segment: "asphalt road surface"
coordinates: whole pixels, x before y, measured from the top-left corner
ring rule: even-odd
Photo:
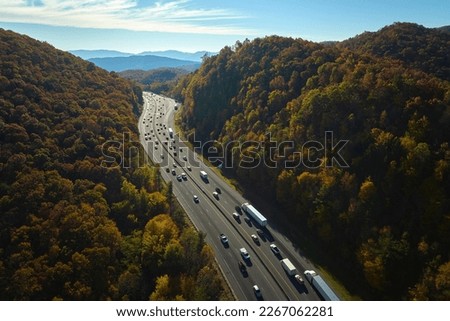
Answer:
[[[288,239],[270,227],[270,220],[267,228],[261,228],[243,212],[238,211],[240,205],[247,201],[209,168],[201,162],[196,153],[188,148],[175,133],[171,134],[169,128],[173,131],[176,102],[172,99],[144,91],[144,109],[139,121],[140,141],[147,153],[154,162],[160,164],[163,178],[173,183],[174,194],[191,219],[196,228],[206,233],[206,241],[214,250],[216,259],[237,300],[257,300],[253,290],[253,285],[258,285],[262,294],[262,300],[281,301],[294,300],[320,300],[319,296],[303,276],[303,271],[314,269],[312,263],[298,253]],[[304,280],[304,284],[300,284],[294,278],[286,273],[280,263],[281,258],[289,258],[295,266]],[[279,256],[275,255],[269,247],[270,243],[275,243],[281,252]],[[245,261],[239,252],[243,246],[248,252],[251,258]],[[222,242],[219,236],[222,232],[228,239],[228,246]],[[200,177],[200,171],[205,171],[208,175],[207,181]],[[242,273],[238,262],[245,263],[246,272]],[[252,239],[251,234],[258,235],[259,243]],[[238,212],[239,220],[233,217],[232,212]],[[263,232],[262,236],[257,234],[257,228]],[[194,195],[198,196],[198,202],[194,202]],[[178,176],[185,172],[185,179]],[[212,195],[217,191],[217,197]],[[252,204],[257,208],[257,204]]]

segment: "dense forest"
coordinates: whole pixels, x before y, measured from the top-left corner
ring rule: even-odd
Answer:
[[[186,69],[176,68],[157,68],[159,69],[147,70],[126,70],[118,73],[118,75],[124,78],[134,81],[145,91],[149,91],[160,94],[168,94],[175,85],[177,81],[180,77],[189,73]]]
[[[98,68],[93,64],[22,35],[0,29],[0,300],[7,300],[209,300],[227,299],[221,279],[215,267],[212,250],[204,243],[204,236],[190,226],[173,198],[171,186],[163,183],[156,168],[148,164],[138,142],[137,119],[141,106],[142,92],[128,81]],[[104,155],[104,143],[117,155],[115,161]]]
[[[292,235],[301,235],[317,246],[313,249],[324,254],[318,260],[343,282],[351,292],[366,299],[450,300],[450,103],[449,62],[450,34],[444,29],[429,29],[415,24],[397,23],[374,33],[366,33],[343,42],[319,44],[302,40],[273,36],[236,43],[233,47],[224,47],[218,55],[206,59],[199,70],[181,80],[172,93],[184,102],[181,124],[190,138],[202,141],[215,140],[223,149],[223,161],[232,168],[224,169],[225,174],[235,177],[249,191],[257,186],[264,199],[272,199],[275,212],[265,214],[273,221],[289,221]],[[333,150],[339,140],[349,141],[340,150]],[[327,131],[333,134],[334,142],[324,142]],[[278,143],[275,149],[263,148],[274,142]],[[338,152],[345,162],[335,162]],[[309,148],[311,141],[323,143]],[[255,168],[248,168],[250,158]],[[316,146],[326,146],[322,151]]]

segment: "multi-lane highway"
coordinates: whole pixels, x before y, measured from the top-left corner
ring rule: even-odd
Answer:
[[[139,121],[140,140],[146,152],[155,163],[160,163],[163,178],[173,183],[174,194],[189,216],[194,225],[200,230],[206,233],[206,241],[213,249],[218,263],[237,300],[257,300],[252,286],[256,285],[260,288],[263,300],[319,300],[318,295],[307,281],[302,285],[284,271],[280,263],[280,258],[290,258],[303,278],[303,270],[314,268],[310,262],[296,251],[288,239],[270,227],[270,220],[268,226],[262,230],[255,222],[247,218],[246,214],[238,211],[239,206],[247,201],[209,168],[198,159],[195,152],[189,149],[176,134],[169,133],[169,128],[174,129],[175,100],[144,91],[144,109]],[[240,252],[241,247],[245,247],[250,255],[250,260],[244,260]],[[276,256],[269,246],[274,243],[280,249],[281,255]],[[227,236],[229,244],[224,244],[220,238],[221,232]],[[200,171],[205,171],[208,175],[207,181],[201,178]],[[239,262],[245,263],[246,272],[242,272],[239,266]],[[252,239],[251,234],[258,235],[259,243]],[[239,212],[239,220],[232,216],[233,212]],[[198,201],[193,199],[197,195]],[[252,204],[257,208],[257,204]]]

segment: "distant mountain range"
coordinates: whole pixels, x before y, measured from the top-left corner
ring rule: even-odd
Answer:
[[[140,53],[139,55],[152,55],[166,57],[176,59],[185,60],[189,60],[199,62],[203,61],[202,60],[203,56],[207,55],[208,56],[214,55],[217,53],[214,53],[206,51],[198,51],[193,53],[183,52],[175,50],[167,50],[165,51],[148,51]]]
[[[137,55],[132,55],[134,56],[122,57],[91,58],[87,60],[100,67],[109,71],[114,71],[118,72],[126,70],[150,70],[165,67],[177,67],[192,71],[196,69],[200,66],[199,62],[169,58],[165,57],[150,55],[141,56]]]
[[[83,59],[88,60],[94,58],[103,58],[120,57],[139,56],[150,55],[190,61],[201,62],[204,55],[210,56],[216,54],[216,53],[205,51],[199,51],[192,53],[175,50],[157,51],[147,51],[136,54],[118,51],[112,50],[107,50],[101,49],[99,50],[76,50],[68,51],[73,54]]]
[[[175,50],[157,51],[148,51],[137,54],[123,52],[111,50],[72,50],[71,53],[79,57],[92,62],[98,66],[109,71],[114,71],[118,72],[126,70],[134,70],[138,69],[143,70],[150,70],[160,68],[171,68],[175,67],[184,69],[188,71],[193,71],[199,67],[202,59],[205,55],[209,56],[215,54],[207,51],[198,51],[194,53],[183,52]]]
[[[69,52],[85,60],[91,59],[94,58],[100,58],[119,57],[126,57],[131,56],[134,54],[132,53],[127,53],[118,51],[110,50],[74,50]]]

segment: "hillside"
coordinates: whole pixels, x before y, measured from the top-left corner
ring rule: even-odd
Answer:
[[[448,54],[450,46],[450,34],[447,27],[432,29],[411,23],[398,23],[383,28],[377,32],[367,32],[345,41],[341,43],[341,46],[360,52],[369,53],[381,57],[387,57],[400,60],[405,63],[405,66],[416,68],[446,80],[450,81],[450,58]]]
[[[145,85],[149,85],[155,82],[163,82],[172,81],[177,79],[183,75],[189,74],[185,69],[175,68],[157,68],[159,69],[147,70],[127,70],[117,73],[122,77],[138,82]]]
[[[218,151],[223,150],[224,173],[236,179],[250,196],[272,201],[273,212],[264,212],[270,220],[284,227],[307,255],[326,267],[344,283],[351,292],[365,299],[387,299],[450,300],[450,151],[450,85],[447,80],[448,54],[444,49],[449,37],[445,33],[415,25],[395,24],[372,34],[366,34],[338,44],[319,44],[301,40],[274,36],[236,44],[233,48],[224,47],[217,56],[209,57],[197,71],[181,80],[172,93],[184,102],[180,123],[184,128],[188,137],[202,141],[217,140]]]
[[[170,90],[175,86],[178,79],[183,76],[189,73],[187,70],[179,68],[157,68],[159,69],[147,70],[148,71],[140,70],[127,70],[117,73],[122,77],[134,81],[142,87],[146,91],[150,91],[155,93],[167,95]]]
[[[194,300],[216,300],[224,297],[221,280],[214,266],[214,258],[202,235],[188,226],[172,195],[170,187],[163,184],[156,168],[146,164],[138,139],[137,122],[142,96],[139,88],[114,73],[109,73],[86,61],[25,36],[0,29],[0,290],[1,300]]]
[[[176,59],[158,56],[150,55],[139,56],[137,55],[126,57],[118,57],[96,58],[92,58],[88,60],[92,62],[98,66],[109,71],[114,71],[118,72],[126,70],[134,70],[138,69],[145,70],[155,69],[165,67],[176,67],[185,69],[191,71],[195,70],[199,67],[200,63],[192,61]]]

